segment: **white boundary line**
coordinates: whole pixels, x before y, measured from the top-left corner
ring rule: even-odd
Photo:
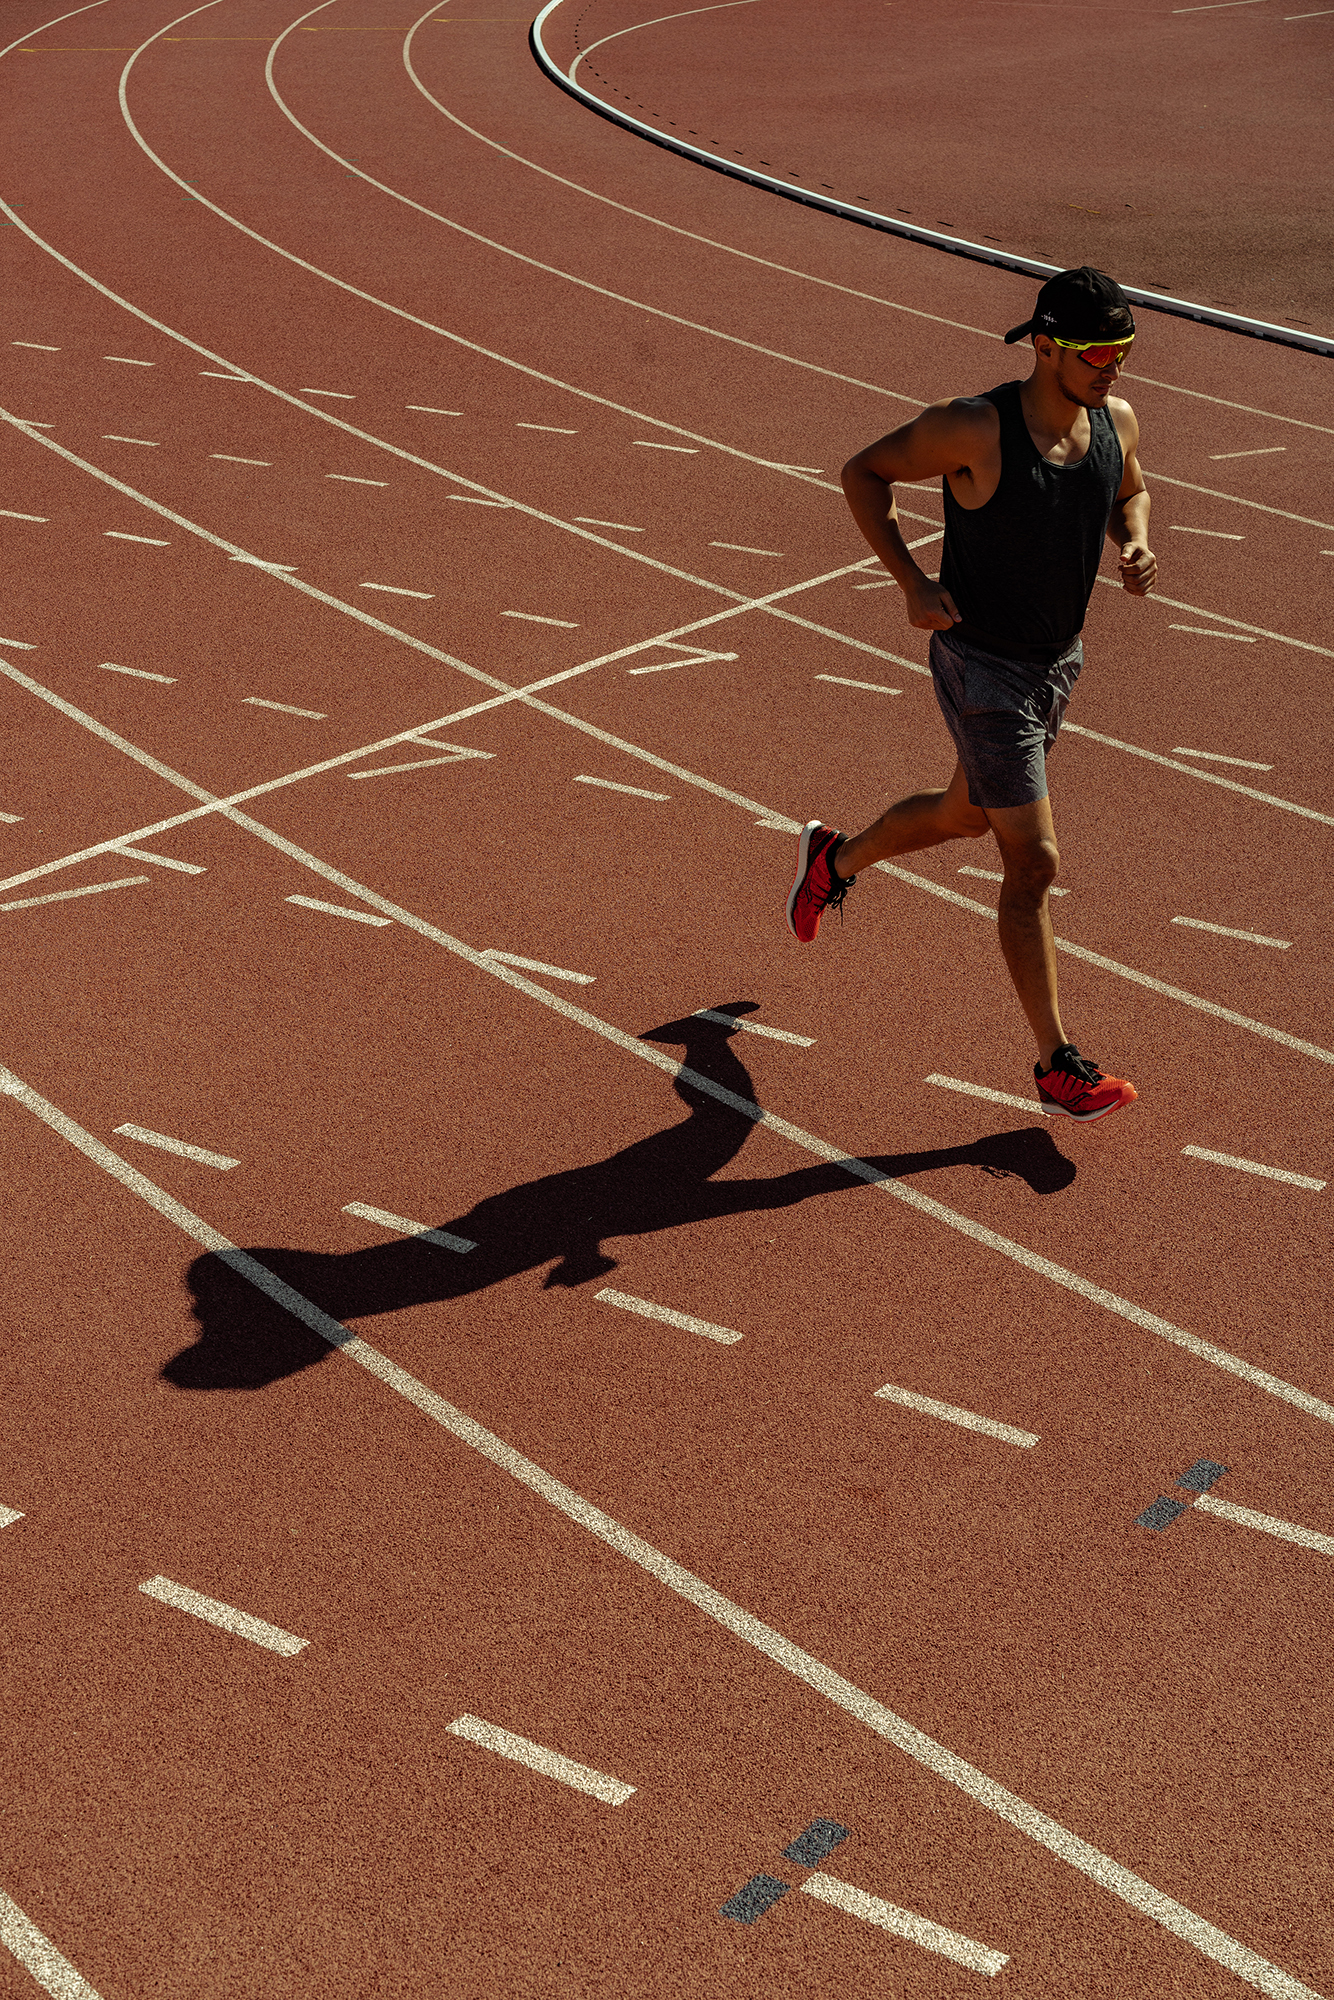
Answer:
[[[876,1397],[1020,1447],[1033,1448],[1041,1441],[1038,1435],[893,1384],[887,1384],[874,1392]]]
[[[1070,1866],[1272,2000],[1324,2000],[1321,1996],[1001,1785],[716,1590],[451,1405],[375,1348],[333,1319],[145,1177],[10,1072],[0,1067],[1,1090],[289,1314],[455,1437],[709,1618],[918,1763]],[[752,1114],[757,1109],[641,1044],[637,1052]],[[546,1001],[552,997],[499,970],[496,975]],[[603,1032],[634,1049],[633,1039],[599,1024]],[[456,942],[452,947],[476,962],[478,956]]]
[[[818,1871],[800,1885],[803,1892],[849,1916],[854,1917],[943,1956],[966,1969],[993,1977],[1009,1962],[1008,1956],[924,1917],[893,1904],[823,1871]]]
[[[52,2000],[99,2000],[97,1993],[10,1897],[0,1890],[0,1941]],[[103,4],[103,0],[94,0],[94,4]]]
[[[469,1714],[463,1714],[447,1726],[447,1732],[613,1806],[620,1806],[636,1793],[635,1787],[595,1770],[545,1746]]]
[[[1334,1555],[1334,1539],[1307,1528],[1222,1500],[1207,1492],[1195,1500],[1193,1511],[1200,1510],[1243,1526],[1262,1531],[1296,1544],[1328,1555]]]
[[[161,1575],[157,1575],[138,1586],[141,1592],[163,1603],[285,1657],[294,1657],[310,1643],[270,1623],[218,1600],[214,1600]]]
[[[682,1330],[728,1345],[739,1343],[744,1338],[740,1332],[617,1290],[605,1288],[594,1294],[595,1300],[648,1319],[662,1322]]]
[[[1182,1148],[1183,1156],[1249,1173],[1299,1187],[1312,1192],[1322,1191],[1327,1184],[1325,1180],[1280,1169],[1241,1157],[1203,1149],[1193,1145],[1187,1145]]]

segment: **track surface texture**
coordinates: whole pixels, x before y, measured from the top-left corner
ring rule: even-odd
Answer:
[[[1089,1131],[1043,1121],[995,936],[995,844],[957,843],[868,874],[809,951],[782,924],[798,826],[813,814],[850,829],[950,768],[925,650],[842,505],[837,467],[924,402],[1021,373],[998,335],[1031,309],[1033,282],[847,225],[711,173],[603,121],[542,75],[513,0],[415,7],[113,0],[69,12],[8,0],[0,85],[4,271],[0,907],[8,1001],[0,1067],[0,1162],[9,1210],[0,1513],[5,1731],[0,1786],[0,1996],[114,2000],[885,1994],[1099,2000],[1334,1995],[1329,1768],[1334,1389],[1329,1353],[1334,1016],[1329,995],[1334,376],[1327,360],[1145,313],[1125,389],[1139,416],[1161,585],[1145,603],[1120,592],[1110,552],[1085,630],[1088,664],[1053,766],[1066,1027],[1140,1097]],[[650,26],[651,7],[569,0],[547,42],[585,83],[806,176],[1034,254],[1329,331],[1318,107],[1334,19],[1270,1],[1196,12],[761,0]],[[942,503],[925,485],[899,496],[929,566]]]

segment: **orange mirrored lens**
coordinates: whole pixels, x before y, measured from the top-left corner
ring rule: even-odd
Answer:
[[[1119,364],[1128,352],[1131,343],[1127,342],[1089,346],[1080,346],[1076,350],[1087,363],[1096,368],[1106,367],[1114,362]]]

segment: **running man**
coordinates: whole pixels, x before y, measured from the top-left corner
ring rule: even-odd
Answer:
[[[1137,598],[1153,589],[1158,565],[1146,542],[1150,501],[1137,459],[1138,426],[1128,403],[1109,397],[1136,331],[1128,300],[1112,278],[1087,266],[1059,274],[1041,287],[1032,317],[1005,335],[1008,344],[1031,334],[1035,363],[1029,379],[936,404],[850,460],[841,475],[848,503],[865,539],[903,590],[910,624],[931,633],[929,659],[937,700],[958,754],[948,788],[917,793],[892,805],[866,830],[848,839],[816,819],[804,827],[786,920],[801,942],[814,941],[824,909],[841,906],[858,873],[875,862],[963,837],[994,834],[1004,866],[998,929],[1007,967],[1037,1044],[1036,1085],[1042,1109],[1088,1122],[1135,1100],[1132,1084],[1103,1073],[1068,1041],[1061,1023],[1048,892],[1060,866],[1045,766],[1083,662],[1081,633],[1105,536],[1119,549],[1121,585]],[[916,563],[899,530],[893,484],[942,477],[945,536],[938,584]]]

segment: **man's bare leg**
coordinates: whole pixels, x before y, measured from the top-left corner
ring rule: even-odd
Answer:
[[[969,802],[967,778],[957,763],[948,788],[911,795],[888,808],[867,830],[844,841],[838,848],[833,863],[834,872],[845,880],[880,860],[963,837],[977,838],[988,832],[990,823],[987,814]]]

